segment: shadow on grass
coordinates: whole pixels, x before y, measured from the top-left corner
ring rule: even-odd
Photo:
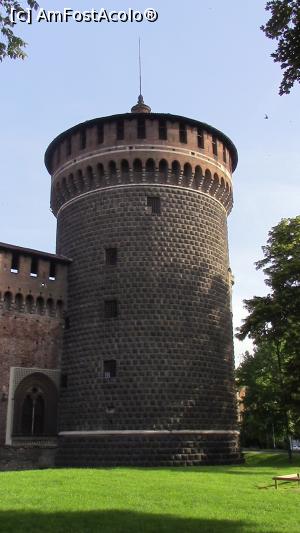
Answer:
[[[4,533],[50,533],[132,533],[200,533],[240,533],[244,531],[251,533],[257,532],[255,525],[243,521],[183,518],[167,515],[159,515],[117,510],[97,511],[59,512],[48,513],[12,510],[0,512],[0,531]]]
[[[300,468],[300,455],[294,455],[292,462],[289,462],[288,457],[286,453],[260,453],[250,452],[246,454],[246,461],[245,468],[266,467],[264,466],[291,468]]]

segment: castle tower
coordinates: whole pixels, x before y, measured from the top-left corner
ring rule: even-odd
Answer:
[[[240,460],[236,427],[236,406],[233,373],[232,319],[230,305],[231,276],[229,270],[227,235],[227,216],[232,206],[232,173],[237,163],[237,151],[229,138],[215,128],[195,120],[171,114],[152,113],[141,97],[132,112],[86,121],[60,134],[46,150],[45,163],[52,177],[51,206],[57,220],[57,253],[71,259],[68,277],[68,307],[61,370],[66,377],[60,400],[58,465],[90,466],[123,464],[146,465],[167,465],[232,463]]]

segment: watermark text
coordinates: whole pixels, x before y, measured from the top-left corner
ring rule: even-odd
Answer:
[[[148,8],[143,11],[140,11],[129,8],[126,10],[114,11],[110,11],[104,8],[97,10],[93,9],[84,11],[75,10],[71,8],[65,8],[61,11],[47,10],[41,8],[36,11],[32,9],[19,10],[12,8],[10,14],[11,24],[22,23],[32,24],[34,22],[59,23],[67,23],[72,21],[77,23],[84,22],[107,22],[116,23],[120,22],[124,23],[143,22],[156,22],[158,19],[158,12],[152,8]]]

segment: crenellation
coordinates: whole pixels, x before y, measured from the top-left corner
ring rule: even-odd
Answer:
[[[73,128],[60,135],[57,141],[57,146],[51,155],[47,153],[46,157],[53,173],[65,164],[93,152],[98,149],[103,150],[109,150],[115,146],[122,146],[125,138],[128,144],[127,151],[131,144],[139,145],[144,143],[153,144],[152,150],[157,150],[157,145],[165,146],[171,145],[176,149],[188,147],[190,151],[198,152],[209,155],[224,165],[228,171],[232,172],[232,158],[236,159],[236,152],[232,155],[232,148],[235,150],[229,139],[224,137],[222,133],[215,130],[212,135],[208,130],[212,127],[196,122],[181,116],[181,120],[170,120],[169,115],[159,115],[150,113],[146,116],[124,115],[117,115],[113,117],[92,120],[77,126],[77,131]],[[138,135],[138,122],[141,118],[145,120],[146,134],[140,139]],[[166,129],[166,138],[162,138],[159,134],[160,116],[165,117]],[[117,124],[120,119],[124,124],[124,137],[118,139],[117,132]],[[186,132],[186,140],[180,141],[180,123],[185,124]],[[213,134],[217,137],[217,156],[213,155],[212,143]],[[85,132],[86,144],[84,149],[81,144],[81,132]],[[199,127],[203,133],[203,145],[199,141]],[[102,142],[99,143],[99,124],[103,133]],[[224,162],[224,148],[227,155]]]

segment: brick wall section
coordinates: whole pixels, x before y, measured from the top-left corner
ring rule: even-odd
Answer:
[[[64,326],[64,320],[61,309],[56,308],[57,302],[62,302],[66,307],[67,295],[67,265],[59,262],[56,266],[56,280],[49,280],[49,258],[39,258],[38,277],[30,276],[31,257],[39,252],[34,251],[31,255],[24,252],[22,248],[16,249],[20,257],[18,273],[11,273],[12,251],[0,249],[0,360],[1,364],[0,383],[0,395],[4,391],[8,393],[9,387],[10,367],[17,367],[52,369],[58,369],[60,364]],[[5,442],[7,406],[7,400],[0,400],[0,444]],[[44,308],[38,312],[37,305],[37,298],[43,298]],[[6,310],[5,296],[8,292],[11,296],[10,308]],[[29,311],[26,307],[26,300],[28,296],[32,297],[32,307]],[[22,304],[19,308],[16,299],[17,294],[22,297]],[[54,308],[47,309],[47,303],[51,300]]]
[[[8,392],[9,385],[10,367],[23,367],[30,368],[35,367],[45,369],[55,369],[59,368],[62,345],[63,324],[62,320],[58,319],[18,313],[0,311],[0,340],[1,372],[0,387],[5,386]],[[0,401],[0,444],[5,441],[6,416],[7,405],[7,401]]]
[[[25,470],[49,468],[54,467],[55,463],[56,447],[35,447],[25,446],[27,447],[3,446],[0,445],[0,471],[6,471]]]

